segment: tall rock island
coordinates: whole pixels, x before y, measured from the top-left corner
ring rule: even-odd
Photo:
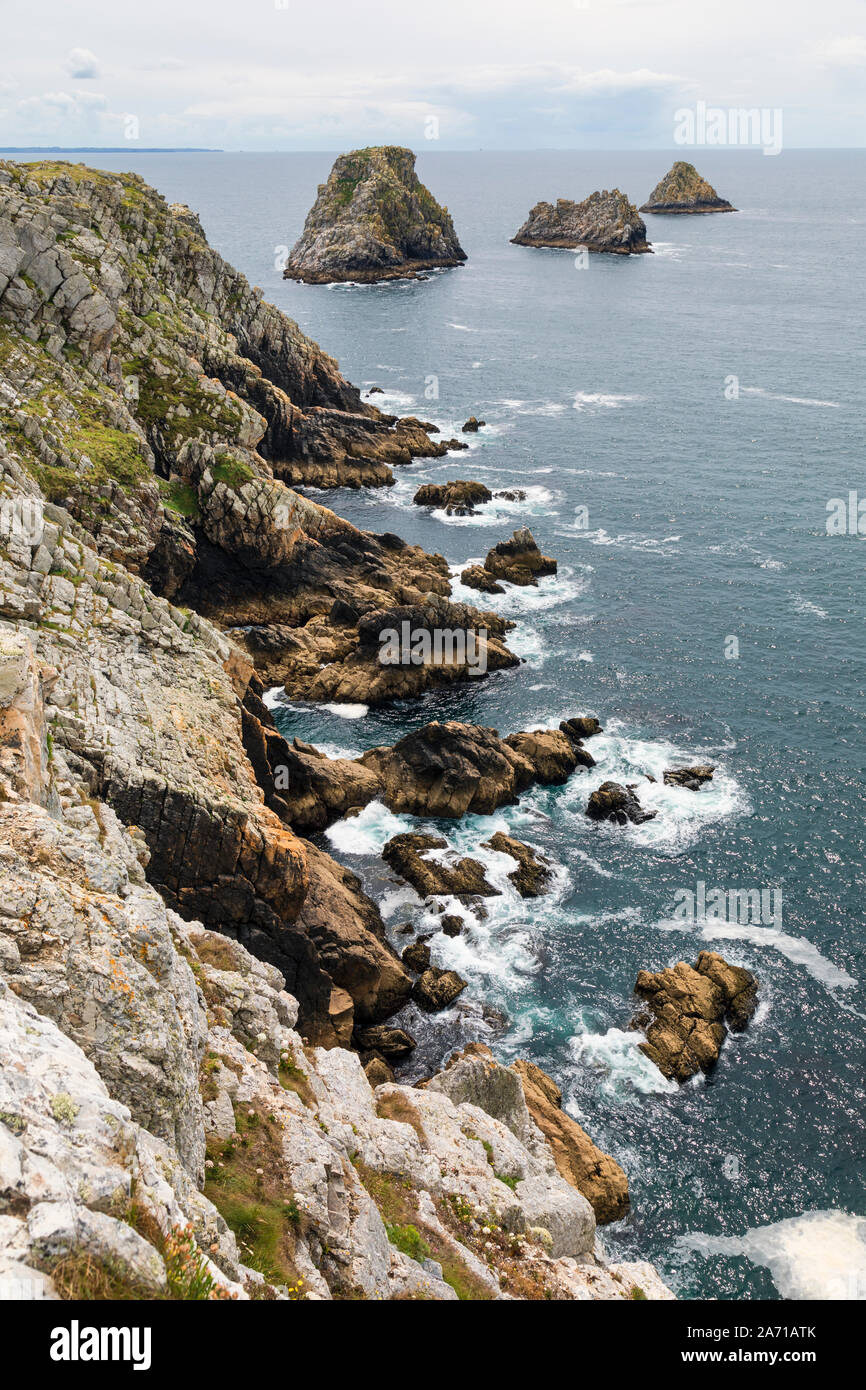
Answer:
[[[319,186],[317,200],[308,215],[302,235],[292,250],[284,272],[285,277],[309,283],[344,281],[372,282],[397,278],[415,278],[424,270],[457,266],[466,260],[450,216],[417,177],[413,151],[396,145],[364,148],[341,156],[336,160],[326,183]]]
[[[657,185],[644,205],[640,208],[641,212],[677,214],[696,214],[737,211],[730,203],[720,198],[713,187],[700,175],[692,164],[684,161],[676,161],[669,172]]]
[[[512,243],[525,246],[576,249],[584,248],[590,251],[625,255],[652,251],[646,236],[646,228],[635,207],[620,190],[595,192],[581,203],[559,198],[555,204],[540,202],[532,208],[528,218],[512,239]]]

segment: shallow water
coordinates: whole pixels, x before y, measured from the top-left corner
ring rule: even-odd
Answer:
[[[419,158],[419,174],[451,211],[469,259],[465,268],[388,286],[304,287],[279,279],[274,250],[295,240],[329,155],[103,157],[114,168],[134,166],[169,196],[196,207],[214,244],[336,357],[351,380],[387,390],[376,404],[436,421],[450,434],[472,413],[489,423],[466,452],[411,465],[390,490],[327,493],[327,504],[365,529],[394,531],[446,556],[456,572],[525,520],[560,572],[537,587],[483,600],[519,622],[511,644],[527,661],[521,668],[395,709],[274,707],[280,727],[337,754],[391,741],[432,718],[457,718],[512,731],[579,713],[597,713],[606,731],[588,744],[600,763],[562,788],[535,790],[493,817],[432,824],[457,848],[483,858],[502,893],[459,939],[435,936],[433,957],[469,978],[466,1002],[423,1030],[415,1071],[420,1073],[467,1036],[488,1037],[501,1057],[530,1056],[560,1081],[568,1108],[629,1172],[633,1214],[603,1237],[618,1256],[651,1258],[684,1298],[839,1296],[839,1268],[855,1271],[842,1296],[866,1298],[863,1270],[863,1063],[864,741],[866,674],[862,537],[826,535],[826,504],[862,482],[862,245],[866,214],[863,152],[699,153],[698,167],[741,211],[735,216],[647,219],[655,256],[592,259],[582,271],[567,252],[525,250],[507,242],[533,202],[618,185],[639,203],[672,162],[665,154],[431,154]],[[645,1061],[628,1029],[636,972],[695,957],[707,945],[759,974],[762,1006],[747,1033],[729,1038],[712,1077],[673,1087]],[[326,844],[374,891],[391,926],[423,916],[422,904],[376,858],[386,838],[417,823],[376,806],[328,833]],[[781,891],[780,923],[685,923],[673,915],[678,893],[698,885]],[[473,518],[451,518],[410,504],[419,483],[461,477],[530,490],[523,506],[495,500]],[[558,870],[549,896],[524,903],[506,881],[512,862],[478,846],[500,827],[543,849]],[[638,791],[657,819],[628,829],[591,824],[582,813],[590,790],[608,777],[638,781],[648,772],[660,779]],[[662,785],[664,767],[698,760],[716,763],[715,780],[698,794]],[[725,399],[726,380],[739,378],[739,399]]]

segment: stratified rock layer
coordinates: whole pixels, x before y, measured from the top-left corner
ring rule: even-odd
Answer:
[[[581,203],[559,198],[555,204],[540,202],[532,208],[528,218],[512,239],[513,244],[531,247],[554,247],[624,255],[649,252],[651,248],[647,241],[646,228],[636,208],[620,190],[595,192]]]
[[[467,257],[459,244],[451,217],[419,180],[415,172],[415,155],[411,150],[393,146],[363,148],[337,158],[326,183],[319,186],[317,199],[306,219],[304,231],[290,253],[284,276],[311,283],[411,278],[430,268],[459,266]]]
[[[731,204],[718,196],[715,189],[700,175],[692,164],[684,161],[676,161],[668,173],[655,188],[644,205],[640,208],[640,212],[697,214],[735,211]]]

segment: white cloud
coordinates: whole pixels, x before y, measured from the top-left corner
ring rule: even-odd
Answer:
[[[94,79],[100,76],[99,60],[90,50],[83,48],[72,48],[69,53],[63,65],[68,75],[74,79]]]
[[[849,68],[866,66],[866,37],[852,35],[845,37],[839,37],[825,41],[818,46],[815,55],[818,61],[827,66]]]

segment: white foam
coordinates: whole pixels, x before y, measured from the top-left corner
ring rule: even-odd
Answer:
[[[713,1236],[702,1233],[690,1233],[677,1239],[676,1244],[681,1251],[692,1251],[705,1258],[715,1255],[742,1257],[767,1269],[782,1298],[794,1300],[866,1300],[866,1220],[839,1210],[818,1210],[749,1230],[742,1236]]]
[[[801,614],[813,616],[823,619],[827,619],[829,615],[827,611],[811,601],[800,595],[794,595],[794,606],[796,611]]]
[[[779,393],[775,393],[759,387],[747,387],[739,386],[739,395],[748,395],[793,404],[823,408],[842,408],[841,403],[830,400],[811,398],[805,398]]]
[[[640,1049],[640,1044],[646,1040],[643,1034],[635,1030],[609,1029],[604,1033],[580,1033],[572,1037],[569,1044],[575,1063],[601,1073],[604,1078],[601,1089],[609,1093],[636,1092],[643,1094],[677,1092],[677,1083],[664,1077],[658,1068]]]
[[[618,409],[626,405],[643,401],[646,398],[640,395],[579,391],[575,395],[573,401],[573,408],[580,412],[593,409]]]
[[[405,832],[412,828],[411,820],[394,814],[377,800],[368,804],[359,814],[345,818],[335,823],[324,832],[326,836],[336,851],[351,855],[378,856],[387,842],[397,834]]]
[[[744,940],[755,946],[774,948],[793,963],[806,969],[809,974],[829,990],[856,988],[858,982],[842,968],[837,966],[823,955],[814,944],[804,937],[795,937],[769,926],[733,923],[709,919],[701,922],[701,935],[704,940],[725,939]]]
[[[328,703],[323,705],[324,709],[339,717],[352,720],[362,718],[369,712],[369,707],[365,704],[335,703]]]
[[[268,709],[272,710],[284,703],[284,699],[285,691],[283,686],[276,686],[265,691],[262,698],[263,702]]]

